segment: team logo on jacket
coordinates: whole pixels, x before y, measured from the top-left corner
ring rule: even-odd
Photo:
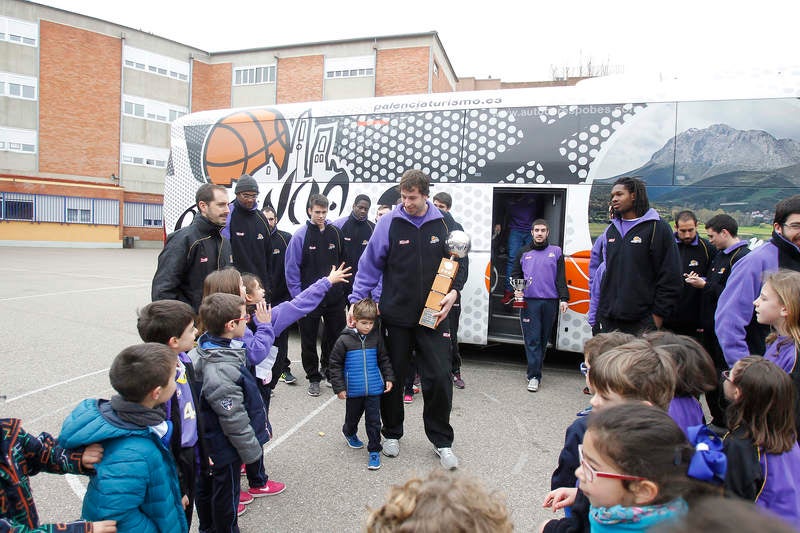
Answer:
[[[689,267],[695,267],[699,265],[699,263],[698,261],[693,259],[689,263]]]
[[[344,237],[344,240],[346,241],[350,241],[353,240],[349,237]]]
[[[451,336],[450,332],[448,331],[446,332],[444,332],[443,335],[444,338],[450,338]]]
[[[264,237],[260,232],[257,237],[257,240],[263,240],[264,238]]]
[[[239,237],[244,237],[245,235],[245,233],[243,232],[235,232],[235,235]]]
[[[309,245],[309,250],[316,250],[316,246],[311,245],[310,247]]]
[[[200,263],[204,263],[208,262],[208,257],[200,257]]]
[[[726,270],[725,267],[721,267],[723,268],[720,268],[718,272],[720,275],[724,274],[725,270]]]
[[[272,253],[274,255],[280,255],[281,251],[279,248],[275,248]]]
[[[368,242],[368,240],[367,239],[363,239],[361,245],[363,246],[367,246]]]
[[[435,244],[439,242],[440,241],[438,237],[434,235],[432,235],[430,240],[430,244]]]
[[[549,259],[550,258],[556,257],[555,256],[554,252],[550,252],[548,255]]]
[[[406,239],[405,240],[401,240],[397,243],[400,245],[405,245],[410,243],[410,240]]]
[[[233,406],[233,402],[231,398],[227,397],[220,399],[220,404],[223,409],[227,411],[231,410]]]
[[[641,237],[637,236],[636,236],[632,238],[630,242],[634,244],[640,244],[642,241]]]
[[[608,243],[612,243],[615,242],[616,239],[614,238],[608,238],[607,241]]]
[[[329,243],[328,248],[330,250],[335,249],[336,247],[334,243]]]

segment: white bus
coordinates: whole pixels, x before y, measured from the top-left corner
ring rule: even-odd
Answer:
[[[568,313],[560,316],[552,342],[558,350],[579,351],[590,332],[585,315],[588,309],[588,259],[593,239],[607,223],[609,183],[623,175],[640,175],[647,183],[650,202],[668,221],[677,210],[693,209],[702,223],[714,213],[726,211],[737,218],[746,237],[769,236],[773,208],[777,200],[800,191],[800,75],[800,70],[738,78],[726,77],[652,82],[611,77],[587,80],[573,87],[431,94],[276,105],[192,113],[173,122],[164,200],[165,231],[171,232],[188,224],[194,215],[194,193],[202,183],[212,182],[232,187],[243,172],[251,175],[260,183],[259,205],[270,204],[277,210],[280,228],[292,232],[305,221],[307,196],[319,192],[331,199],[330,219],[349,214],[355,195],[363,193],[372,197],[371,219],[378,204],[394,202],[396,184],[404,170],[417,168],[432,176],[432,196],[441,190],[453,195],[452,214],[472,237],[469,277],[463,293],[459,341],[467,343],[522,342],[517,311],[500,303],[507,257],[503,235],[493,236],[494,224],[502,224],[506,201],[527,196],[551,226],[551,241],[565,250],[570,298]]]

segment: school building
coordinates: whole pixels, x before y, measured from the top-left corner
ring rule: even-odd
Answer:
[[[504,84],[499,80],[458,79],[436,32],[373,37],[211,53],[155,35],[95,18],[23,0],[0,0],[0,245],[81,246],[114,247],[161,243],[163,237],[161,209],[165,173],[169,158],[170,121],[187,113],[211,109],[333,99],[472,90],[537,84]]]

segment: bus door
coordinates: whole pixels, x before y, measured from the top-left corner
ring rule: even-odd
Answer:
[[[509,257],[509,226],[514,212],[520,209],[531,209],[534,214],[533,219],[546,219],[550,227],[549,242],[563,248],[564,232],[566,189],[544,188],[510,188],[499,187],[494,189],[492,218],[493,222],[493,234],[491,250],[489,304],[488,340],[498,342],[521,344],[523,342],[519,319],[519,310],[512,306],[513,301],[507,305],[502,303],[507,286],[507,264],[514,259]]]

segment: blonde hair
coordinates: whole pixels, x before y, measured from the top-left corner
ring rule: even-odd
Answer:
[[[777,295],[781,303],[786,309],[787,315],[785,319],[784,328],[796,345],[800,343],[800,272],[784,269],[766,274],[764,278],[764,284],[769,283],[772,288]],[[774,342],[777,337],[777,333],[773,332],[766,339],[767,343]]]
[[[504,500],[495,493],[489,494],[478,481],[468,477],[435,469],[425,479],[413,478],[401,486],[396,485],[390,489],[386,502],[379,508],[372,511],[367,520],[366,529],[367,533],[437,533],[443,531],[455,533],[501,533],[514,531]]]

